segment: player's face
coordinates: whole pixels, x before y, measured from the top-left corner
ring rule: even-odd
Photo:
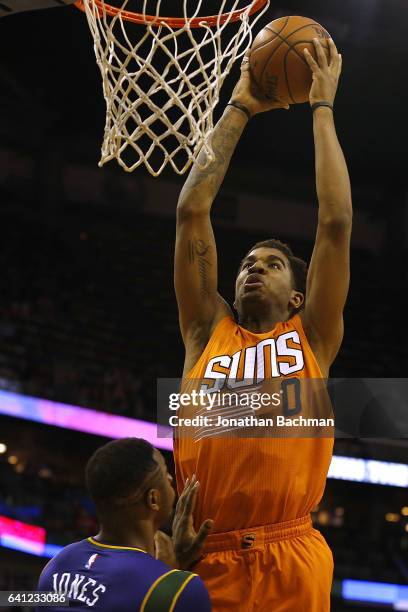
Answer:
[[[161,501],[161,505],[159,523],[163,524],[167,522],[172,512],[175,499],[175,492],[172,483],[173,479],[169,472],[163,455],[155,448],[154,457],[161,469],[161,481],[160,485]]]
[[[267,247],[260,247],[250,252],[242,262],[236,282],[236,303],[238,310],[241,308],[245,309],[247,305],[255,303],[275,301],[278,300],[282,305],[289,304],[293,291],[292,282],[292,276],[290,263],[286,256],[279,250]]]

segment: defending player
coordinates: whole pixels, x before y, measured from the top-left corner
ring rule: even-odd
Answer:
[[[236,324],[231,308],[217,292],[217,253],[210,218],[210,210],[249,116],[285,105],[262,101],[256,97],[248,69],[248,57],[243,63],[241,76],[226,110],[211,135],[216,159],[204,170],[194,166],[183,188],[178,203],[175,260],[175,282],[181,331],[185,346],[184,381],[222,382],[234,389],[237,381],[294,377],[301,379],[325,379],[340,347],[343,335],[343,310],[349,286],[349,251],[352,217],[351,191],[346,163],[336,135],[332,108],[341,71],[341,60],[333,41],[329,40],[330,58],[328,62],[319,41],[314,40],[318,62],[305,52],[305,57],[313,73],[310,101],[311,105],[322,102],[313,112],[317,192],[319,205],[317,234],[309,268],[279,241],[265,241],[252,247],[242,261],[236,281],[235,308],[238,320]],[[209,536],[205,546],[205,557],[194,568],[207,584],[214,611],[323,612],[329,611],[333,564],[331,552],[321,534],[312,527],[310,512],[322,498],[333,447],[333,438],[255,439],[218,438],[207,431],[201,438],[175,437],[175,454],[177,482],[180,491],[186,478],[195,472],[201,483],[200,497],[193,515],[197,526],[205,515],[215,519],[216,532]]]
[[[172,511],[175,495],[163,456],[151,445],[143,439],[129,438],[111,442],[97,450],[86,465],[86,477],[88,490],[95,503],[100,524],[100,532],[95,536],[67,546],[47,564],[40,577],[38,590],[55,592],[69,596],[71,610],[93,609],[105,612],[167,612],[171,610],[178,612],[210,612],[211,608],[207,591],[199,577],[193,573],[176,569],[169,570],[169,565],[174,568],[187,568],[200,557],[203,543],[212,525],[211,521],[205,521],[197,534],[192,527],[192,514],[198,489],[198,481],[193,477],[183,490],[177,505],[173,525],[174,552],[171,539],[157,529],[169,520]],[[48,609],[61,610],[66,608],[56,606]]]

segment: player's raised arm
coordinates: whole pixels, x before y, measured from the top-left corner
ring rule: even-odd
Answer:
[[[188,569],[200,559],[205,541],[213,526],[213,521],[207,518],[202,524],[196,533],[193,523],[193,514],[197,497],[199,483],[193,474],[191,481],[187,480],[185,484],[184,489],[177,503],[173,524],[173,537],[175,554],[181,569]]]
[[[201,556],[204,543],[213,526],[213,521],[210,519],[205,520],[196,533],[193,523],[193,514],[197,497],[199,483],[194,474],[189,482],[188,478],[183,490],[178,500],[175,510],[172,528],[172,539],[161,531],[157,531],[155,535],[155,545],[156,557],[171,567],[187,570],[199,560]]]
[[[329,368],[337,353],[343,337],[343,311],[349,287],[349,258],[352,217],[352,203],[350,183],[346,162],[336,134],[333,111],[329,106],[318,106],[313,113],[313,122],[315,149],[316,183],[319,206],[317,234],[307,280],[306,301],[304,316],[305,330],[321,363]],[[318,62],[305,49],[305,56],[313,73],[313,82],[310,94],[311,106],[324,101],[333,106],[342,64],[342,59],[337,50],[333,41],[329,41],[330,56],[328,60],[320,43],[314,39]]]
[[[249,117],[264,111],[285,106],[279,103],[259,100],[251,90],[251,82],[249,74],[248,55],[242,63],[241,76],[231,98],[232,105],[228,105],[223,115],[215,127],[211,137],[215,159],[204,169],[200,169],[199,164],[204,165],[206,157],[204,151],[200,155],[198,161],[193,167],[181,192],[177,208],[177,222],[175,256],[175,287],[179,310],[180,328],[186,348],[191,343],[203,347],[207,341],[213,327],[220,318],[230,313],[229,308],[217,293],[217,258],[216,247],[210,219],[210,210],[227,170],[233,153]]]
[[[180,195],[177,208],[176,244],[175,249],[175,287],[179,311],[179,319],[182,336],[187,349],[191,341],[205,345],[210,333],[212,325],[217,323],[217,317],[227,315],[227,309],[217,292],[217,251],[210,216],[211,207],[223,179],[233,153],[248,119],[243,112],[229,106],[216,126],[212,135],[212,142],[215,158],[203,171],[195,163]],[[206,154],[202,152],[199,157],[198,163],[204,164]]]

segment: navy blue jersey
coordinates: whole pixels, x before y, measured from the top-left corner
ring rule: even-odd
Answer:
[[[167,565],[138,548],[112,546],[99,543],[91,537],[66,547],[51,560],[42,571],[37,588],[42,591],[50,591],[68,596],[70,603],[69,608],[59,607],[46,608],[51,611],[62,612],[68,609],[75,612],[90,609],[106,612],[192,612],[211,612],[211,605],[207,590],[200,578],[195,574],[178,570],[170,570]],[[46,610],[40,607],[36,610]]]

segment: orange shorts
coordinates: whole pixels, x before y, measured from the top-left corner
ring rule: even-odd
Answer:
[[[330,608],[330,595],[333,571],[333,559],[331,551],[322,535],[312,527],[310,515],[297,519],[281,523],[236,531],[209,535],[205,547],[205,557],[193,568],[204,581],[209,591],[214,612],[234,611],[245,612],[328,612]]]

